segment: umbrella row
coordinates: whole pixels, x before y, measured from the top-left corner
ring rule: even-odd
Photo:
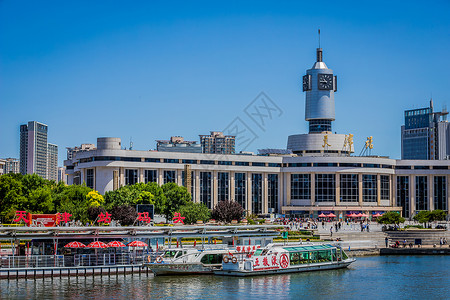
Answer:
[[[355,218],[358,217],[369,217],[369,215],[363,213],[359,213],[357,214],[353,213],[351,214],[347,214],[347,217]],[[331,213],[327,215],[323,213],[321,213],[318,217],[322,218],[329,217],[333,218],[337,216],[332,213]],[[374,214],[373,217],[379,217],[383,215],[378,213],[376,214]]]
[[[126,245],[123,243],[119,241],[114,241],[110,242],[107,244],[103,242],[99,241],[97,241],[93,242],[88,245],[87,246],[80,242],[77,241],[71,242],[64,246],[66,248],[109,248],[130,247],[145,247],[149,245],[141,241],[135,241],[131,242]]]

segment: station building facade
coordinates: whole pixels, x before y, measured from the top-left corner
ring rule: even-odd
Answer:
[[[120,150],[120,138],[99,138],[97,148],[91,151],[77,152],[72,159],[65,161],[68,184],[79,184],[83,183],[103,194],[123,186],[138,183],[156,182],[161,185],[170,182],[186,186],[188,176],[185,172],[190,172],[190,190],[193,201],[203,203],[212,209],[220,200],[234,200],[240,203],[248,213],[262,214],[273,213],[315,216],[323,212],[331,212],[343,216],[352,212],[362,212],[369,213],[392,211],[399,211],[407,218],[412,217],[417,211],[440,209],[447,211],[450,204],[450,172],[448,160],[396,160],[383,157],[329,156],[298,156],[294,155],[278,156],[243,155],[228,155],[127,150]]]

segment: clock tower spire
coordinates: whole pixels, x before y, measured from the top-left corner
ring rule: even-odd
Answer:
[[[323,53],[322,48],[316,48],[316,61],[311,69],[307,70],[306,74],[303,78],[303,89],[306,93],[305,112],[305,120],[309,122],[309,133],[324,133],[331,132],[332,130],[331,122],[335,120],[334,92],[337,92],[337,78],[333,75],[333,71],[327,67],[323,60]]]

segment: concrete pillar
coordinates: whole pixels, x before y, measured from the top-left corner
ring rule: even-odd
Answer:
[[[292,173],[286,173],[286,184],[285,182],[286,190],[286,204],[287,206],[291,206],[291,184],[292,180],[291,179]]]
[[[436,209],[434,207],[434,179],[433,175],[427,175],[428,187],[429,194],[428,195],[428,210],[432,211],[432,210]]]
[[[200,203],[200,182],[199,175],[200,171],[195,171],[195,201],[196,203]]]
[[[315,181],[315,173],[311,173],[310,175],[311,183],[311,192],[310,190],[311,198],[311,206],[314,206],[315,204],[315,184],[316,186]]]
[[[262,204],[262,212],[263,214],[267,214],[268,212],[268,175],[267,173],[263,173],[263,182],[262,193],[263,191],[262,199],[263,203]]]
[[[163,171],[162,169],[158,169],[158,183],[160,186],[164,184],[163,175]]]
[[[335,206],[340,205],[340,175],[341,174],[337,173],[335,175],[336,184],[335,185]]]
[[[121,167],[120,170],[120,180],[119,180],[120,182],[119,187],[124,186],[125,184],[125,168]]]
[[[359,206],[363,207],[363,176],[360,172],[360,174],[358,174],[358,184],[359,200]]]
[[[212,179],[213,181],[211,186],[212,188],[212,208],[213,208],[217,205],[218,201],[218,174],[217,170],[214,170],[212,173]]]
[[[377,203],[379,207],[381,204],[381,183],[380,174],[375,175],[377,176]]]
[[[246,198],[246,208],[249,214],[252,214],[252,173],[246,172],[247,190],[246,188],[247,193]]]
[[[415,175],[410,175],[410,184],[409,188],[410,198],[410,217],[414,216],[415,214],[416,209],[415,204],[415,189],[416,191],[415,182],[416,180]]]
[[[144,183],[144,170],[143,168],[139,168],[139,177],[138,182],[143,183]]]
[[[389,176],[390,198],[390,206],[396,206],[397,186],[397,178],[395,175],[391,175]]]
[[[235,197],[235,172],[230,172],[230,186],[229,184],[230,188],[229,194],[230,196],[230,200],[236,200]]]

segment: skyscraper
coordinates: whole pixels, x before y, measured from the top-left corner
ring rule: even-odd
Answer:
[[[58,146],[54,144],[48,144],[47,165],[47,179],[52,180],[56,180],[54,181],[58,182]]]
[[[57,165],[57,146],[50,143],[50,160],[49,157],[49,145],[47,141],[48,131],[48,126],[42,123],[31,121],[20,126],[20,174],[36,174],[43,178],[49,178],[49,163],[52,171],[51,179],[57,180],[57,175],[56,171]]]
[[[404,114],[405,118],[405,124],[401,128],[402,143],[401,144],[402,149],[401,154],[402,159],[435,160],[449,159],[450,155],[450,124],[446,119],[448,112],[444,110],[441,112],[434,112],[432,99],[430,101],[430,106],[428,107],[410,110],[406,110]]]

